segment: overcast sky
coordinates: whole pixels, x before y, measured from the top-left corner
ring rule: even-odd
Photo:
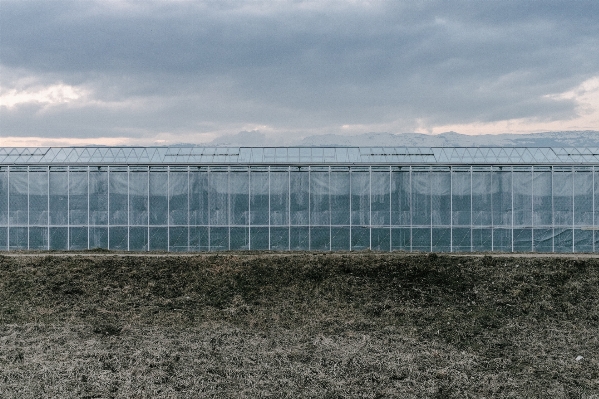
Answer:
[[[371,132],[407,132],[514,133],[569,130],[599,130],[599,1],[409,1],[118,1],[24,1],[0,0],[0,137],[3,145],[159,144],[208,142],[220,136],[255,130],[277,139],[322,134],[355,134]]]

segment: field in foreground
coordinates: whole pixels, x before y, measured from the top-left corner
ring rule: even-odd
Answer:
[[[0,256],[0,398],[75,398],[316,397],[320,398],[503,397],[599,398],[599,259],[383,254],[233,254],[155,257],[104,255]]]

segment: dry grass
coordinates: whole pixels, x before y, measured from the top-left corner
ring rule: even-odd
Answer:
[[[19,398],[284,397],[382,397],[532,397],[599,398],[599,263],[596,259],[463,257],[392,254],[301,254],[259,254],[180,257],[74,256],[18,257],[0,256],[0,398]]]

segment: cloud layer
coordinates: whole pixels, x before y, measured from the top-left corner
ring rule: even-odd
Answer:
[[[28,138],[94,140],[101,138],[117,143],[205,142],[226,134],[255,130],[280,138],[329,133],[354,134],[380,130],[395,133],[410,131],[435,132],[454,130],[467,133],[520,132],[575,129],[599,129],[599,26],[594,18],[599,14],[598,2],[435,2],[299,1],[203,2],[189,1],[151,2],[103,1],[27,2],[2,0],[0,16],[0,119],[0,136],[7,138]]]

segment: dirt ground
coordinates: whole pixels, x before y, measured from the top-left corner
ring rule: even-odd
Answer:
[[[364,252],[331,254],[309,253],[223,253],[211,255],[132,256],[109,253],[81,253],[0,255],[0,398],[263,398],[423,398],[519,398],[599,398],[599,259],[592,257],[562,257],[464,256]]]

